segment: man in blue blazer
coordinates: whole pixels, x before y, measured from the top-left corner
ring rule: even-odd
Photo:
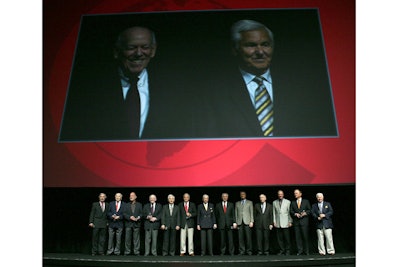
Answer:
[[[332,218],[333,212],[333,208],[329,202],[324,201],[324,196],[321,192],[316,194],[317,203],[312,205],[312,215],[315,219],[316,223],[318,242],[318,250],[320,255],[325,255],[327,251],[327,253],[331,255],[335,255],[335,250],[333,242],[332,232],[333,226]],[[326,239],[326,249],[325,246],[325,237]]]
[[[213,257],[213,243],[212,239],[213,233],[213,229],[217,228],[215,213],[214,206],[212,203],[209,203],[209,195],[204,194],[202,198],[204,202],[198,206],[197,224],[197,228],[201,233],[201,256],[206,256],[206,251],[208,248],[209,255]]]
[[[107,255],[112,255],[113,253],[116,255],[120,255],[121,240],[123,229],[124,224],[123,219],[123,212],[125,208],[125,204],[122,200],[122,193],[115,193],[115,201],[110,202],[108,211],[107,215],[109,222],[109,231],[108,229],[109,237]],[[114,235],[115,237],[115,247],[114,244]]]

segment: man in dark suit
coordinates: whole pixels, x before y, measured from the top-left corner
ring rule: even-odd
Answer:
[[[197,224],[197,228],[201,233],[201,256],[205,256],[207,249],[210,256],[213,256],[213,240],[212,242],[213,234],[213,229],[217,229],[214,206],[212,203],[209,203],[209,195],[204,194],[202,198],[203,202],[202,204],[198,205]]]
[[[209,92],[204,89],[202,101],[199,105],[199,113],[197,117],[199,137],[270,137],[274,136],[285,137],[310,136],[336,136],[337,134],[329,83],[323,53],[317,58],[307,58],[304,64],[306,66],[311,61],[310,68],[304,67],[292,69],[293,61],[282,67],[282,62],[278,62],[274,71],[271,69],[275,46],[273,34],[266,26],[258,22],[250,20],[240,20],[233,25],[231,29],[232,49],[235,61],[226,60],[224,66],[217,65],[215,70],[210,71],[215,78],[207,85],[202,85],[202,88],[209,88]],[[319,64],[314,64],[316,59]]]
[[[297,249],[298,250],[297,255],[306,254],[304,255],[309,255],[309,237],[308,239],[309,233],[309,216],[311,213],[311,207],[309,201],[306,199],[302,198],[302,193],[299,189],[295,189],[294,194],[295,200],[291,202],[291,208],[290,212],[293,219],[293,223],[295,234]]]
[[[273,212],[272,205],[266,202],[267,198],[265,194],[259,195],[260,203],[256,203],[254,207],[255,226],[257,239],[257,251],[258,251],[257,255],[269,255],[270,233],[273,227]]]
[[[107,212],[109,208],[109,204],[105,202],[106,198],[106,193],[100,193],[98,197],[99,201],[93,203],[92,206],[89,218],[89,227],[93,228],[92,237],[92,254],[93,256],[97,254],[104,255],[104,247],[106,238],[107,218]]]
[[[108,233],[109,235],[107,255],[115,254],[116,255],[120,255],[121,251],[121,240],[124,224],[123,218],[124,220],[123,212],[125,208],[125,204],[122,200],[123,195],[120,193],[115,193],[115,201],[110,202],[108,211],[107,215],[109,222]],[[115,237],[115,247],[114,244],[114,235]]]
[[[237,225],[235,219],[235,210],[233,202],[228,202],[229,195],[227,193],[223,193],[221,196],[222,201],[215,206],[215,213],[217,224],[219,230],[220,236],[220,251],[221,255],[225,255],[226,249],[226,244],[228,241],[228,251],[231,256],[234,255],[233,230],[231,229],[236,229]]]
[[[330,256],[335,254],[335,250],[333,242],[332,232],[333,226],[332,218],[333,212],[333,208],[329,202],[324,201],[324,195],[321,193],[317,193],[316,195],[317,203],[312,204],[312,209],[311,211],[316,223],[318,242],[318,250],[320,255],[326,255],[327,252]],[[325,246],[325,238],[326,240],[326,249]]]
[[[148,66],[151,60],[155,57],[157,46],[154,32],[147,28],[135,26],[124,30],[119,34],[113,51],[114,61],[101,63],[101,59],[94,62],[87,59],[79,60],[75,64],[69,88],[60,136],[60,141],[101,140],[120,140],[163,138],[187,137],[184,128],[189,125],[190,113],[184,106],[186,102],[182,98],[186,94],[178,91],[185,86],[178,86],[173,77],[166,72],[162,71],[163,67],[158,66],[157,73]]]
[[[151,253],[153,256],[157,256],[157,247],[158,231],[159,231],[162,212],[162,204],[156,203],[157,199],[156,196],[153,194],[149,196],[149,203],[145,204],[143,208],[143,216],[144,220],[145,240],[145,252],[144,256],[149,256],[150,252],[150,245],[151,247]]]
[[[195,203],[190,202],[190,196],[187,192],[183,196],[183,201],[178,205],[180,212],[180,256],[184,256],[187,250],[189,255],[190,256],[194,256],[194,241],[193,243],[194,230],[196,223],[195,219],[197,216],[197,211]],[[188,245],[186,245],[186,240],[188,241]]]
[[[169,203],[163,206],[161,221],[161,228],[164,232],[163,239],[163,247],[162,252],[164,257],[168,255],[173,256],[175,255],[176,241],[176,236],[177,232],[180,228],[180,214],[179,209],[177,205],[175,205],[175,195],[169,194],[167,198]]]
[[[136,192],[131,192],[129,198],[130,202],[125,205],[124,215],[125,225],[125,249],[124,254],[127,255],[131,254],[132,240],[133,238],[133,254],[137,256],[140,254],[140,230],[141,226],[142,208],[142,204],[136,201],[137,197]]]

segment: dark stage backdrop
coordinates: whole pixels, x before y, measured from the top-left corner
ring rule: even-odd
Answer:
[[[312,205],[315,201],[315,193],[323,192],[326,201],[331,202],[334,210],[333,220],[334,224],[333,236],[336,253],[348,253],[355,252],[355,185],[314,185],[312,186],[280,186],[258,187],[190,187],[168,188],[164,187],[140,188],[117,187],[113,188],[45,188],[43,196],[43,253],[78,253],[91,254],[91,236],[92,230],[87,226],[92,202],[97,201],[98,193],[103,192],[107,194],[107,201],[113,201],[115,193],[119,192],[123,194],[123,201],[129,201],[129,194],[132,190],[137,194],[139,202],[143,204],[147,203],[149,194],[156,194],[159,203],[167,204],[167,194],[174,194],[176,198],[176,203],[181,202],[183,194],[187,192],[191,194],[191,201],[200,204],[202,195],[207,193],[210,197],[210,203],[216,203],[221,200],[220,196],[224,192],[229,193],[229,201],[234,202],[239,200],[239,192],[244,189],[247,193],[247,198],[255,203],[259,202],[258,196],[263,193],[267,195],[267,202],[272,203],[276,198],[276,194],[279,189],[284,190],[286,199],[293,200],[293,189],[300,188],[303,192],[303,197],[309,200]],[[318,253],[316,235],[313,220],[310,220],[310,253]],[[271,253],[277,253],[276,233],[273,229],[271,236]],[[200,235],[195,229],[195,252],[200,255]],[[214,230],[214,245],[215,253],[218,254],[218,247],[219,241],[218,232]],[[292,241],[292,252],[296,253],[295,246],[294,229],[291,227]],[[144,234],[142,226],[142,255],[144,252]],[[234,239],[237,254],[237,231],[235,231]],[[255,235],[252,241],[256,242]],[[159,235],[161,241],[163,235]]]

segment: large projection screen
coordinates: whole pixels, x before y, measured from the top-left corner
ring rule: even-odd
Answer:
[[[111,1],[96,1],[84,4],[76,2],[44,1],[43,50],[43,187],[132,187],[261,186],[308,184],[355,184],[355,5],[353,1],[263,1],[240,2],[220,0],[211,1],[129,1],[118,3]],[[198,130],[210,125],[191,116],[174,117],[176,121],[194,124],[191,130],[171,134],[155,133],[153,137],[130,140],[85,135],[85,127],[78,122],[72,123],[72,136],[62,134],[67,125],[68,110],[76,108],[76,103],[84,106],[84,101],[69,103],[73,96],[79,95],[83,86],[74,86],[94,74],[87,71],[111,63],[113,46],[119,32],[128,27],[138,25],[152,28],[157,36],[157,54],[149,65],[174,81],[185,82],[188,78],[189,84],[176,87],[174,99],[184,101],[190,109],[197,111],[199,107],[189,101],[197,98],[199,94],[207,99],[208,89],[200,90],[198,85],[190,85],[195,81],[206,84],[218,84],[212,73],[234,64],[229,39],[230,25],[240,19],[256,20],[268,26],[274,32],[275,48],[271,73],[277,91],[280,84],[285,84],[291,93],[282,99],[292,104],[294,99],[303,98],[314,105],[305,106],[313,117],[306,122],[308,130],[299,130],[304,123],[294,115],[290,115],[284,125],[289,129],[284,134],[271,137],[241,134],[236,130],[227,135],[205,134]],[[179,104],[170,105],[177,108],[176,116],[182,115]],[[171,129],[164,127],[165,132],[178,128],[172,124]],[[298,114],[286,107],[287,114]]]

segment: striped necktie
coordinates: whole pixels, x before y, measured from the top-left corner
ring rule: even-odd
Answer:
[[[258,84],[258,88],[256,89],[255,98],[255,107],[257,116],[260,123],[261,129],[264,136],[273,136],[273,104],[270,96],[263,82],[263,78],[259,76],[253,79]]]

